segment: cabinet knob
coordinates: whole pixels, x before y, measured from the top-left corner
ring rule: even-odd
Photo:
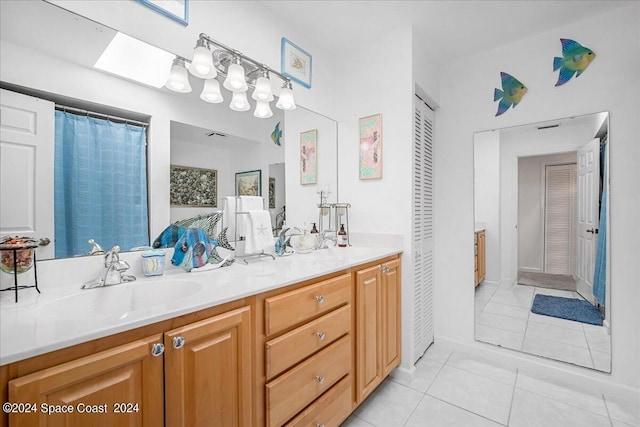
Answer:
[[[321,424],[317,423],[316,426],[317,427],[325,427],[325,424]]]
[[[324,298],[321,294],[320,296],[316,296],[316,299],[318,303],[322,303],[324,302]]]
[[[172,342],[175,349],[179,349],[184,346],[185,341],[184,337],[180,336],[177,336],[173,338]]]
[[[321,332],[317,332],[316,334],[319,340],[324,340],[325,336],[325,333]]]
[[[151,354],[156,357],[157,357],[163,354],[164,352],[165,347],[164,346],[162,343],[154,343],[152,346],[151,350]]]
[[[385,273],[390,271],[390,267],[388,266],[382,266],[381,268],[382,272],[386,272]]]
[[[322,376],[316,376],[316,379],[319,384],[323,384],[324,380],[324,377]]]

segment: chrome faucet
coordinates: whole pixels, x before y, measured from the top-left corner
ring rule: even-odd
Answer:
[[[320,242],[317,248],[318,249],[326,249],[328,248],[327,243],[328,241],[332,241],[334,243],[333,246],[336,246],[337,242],[337,239],[335,235],[327,235],[330,233],[335,233],[335,231],[333,230],[324,230],[320,232]]]
[[[129,264],[125,261],[119,259],[119,255],[120,247],[116,245],[105,254],[104,260],[105,272],[100,277],[85,283],[81,287],[81,289],[90,289],[120,284],[124,282],[128,282],[136,280],[135,276],[122,273],[130,268]]]

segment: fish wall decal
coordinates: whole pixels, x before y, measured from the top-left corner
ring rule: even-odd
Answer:
[[[272,133],[271,134],[271,138],[274,143],[275,144],[279,146],[281,145],[282,130],[280,128],[280,122],[278,122],[275,127]]]
[[[558,80],[555,85],[557,87],[567,82],[574,76],[579,77],[586,69],[596,56],[592,50],[583,46],[574,40],[561,38],[562,50],[562,57],[554,57],[553,62],[553,71],[559,70]]]
[[[500,72],[501,77],[502,89],[494,88],[494,101],[500,100],[497,112],[495,116],[498,116],[502,114],[511,106],[515,107],[526,93],[528,89],[522,83],[512,76],[504,72]]]

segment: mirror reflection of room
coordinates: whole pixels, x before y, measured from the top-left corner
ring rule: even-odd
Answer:
[[[596,114],[478,133],[474,137],[476,246],[475,335],[477,340],[610,373],[611,355],[610,339],[611,315],[607,305],[611,290],[607,287],[608,233],[610,222],[607,215],[608,185],[608,113]]]

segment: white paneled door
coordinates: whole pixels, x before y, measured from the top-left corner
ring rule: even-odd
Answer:
[[[600,167],[599,150],[599,139],[595,139],[578,149],[577,158],[578,177],[577,182],[577,272],[577,291],[588,301],[594,304],[593,287],[596,249],[599,221],[599,171]]]
[[[434,132],[433,134],[434,112],[416,95],[415,102],[413,156],[413,228],[412,245],[413,249],[414,321],[414,345],[412,357],[412,363],[416,362],[423,354],[433,341],[434,332],[433,325],[433,178]]]
[[[3,89],[0,93],[0,192],[1,199],[0,216],[0,234],[25,236],[37,239],[48,238],[52,242],[47,246],[40,247],[37,254],[39,259],[48,259],[54,257],[54,136],[54,103]]]

